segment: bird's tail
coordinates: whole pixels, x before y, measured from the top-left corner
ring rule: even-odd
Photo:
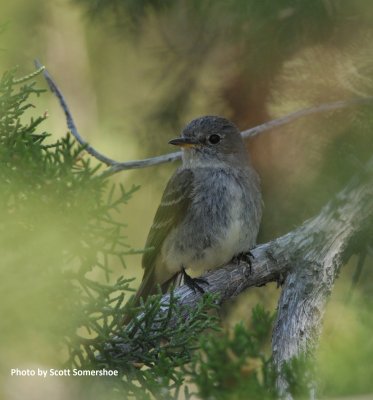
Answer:
[[[125,315],[123,322],[124,324],[128,324],[132,319],[133,315],[132,314],[134,308],[140,305],[140,301],[141,297],[145,302],[149,295],[156,294],[157,292],[157,288],[155,276],[154,272],[152,270],[151,272],[145,271],[142,281],[139,288],[134,296],[128,301],[127,308],[131,310],[130,312]]]
[[[161,293],[166,293],[172,284],[176,286],[180,284],[180,275],[178,272],[165,282],[161,284],[158,283],[155,276],[154,270],[150,272],[145,271],[142,281],[139,288],[136,293],[128,302],[127,309],[130,309],[130,312],[127,312],[124,317],[123,322],[126,325],[132,320],[134,308],[140,306],[140,299],[142,298],[144,302],[151,295],[158,294],[160,289]]]

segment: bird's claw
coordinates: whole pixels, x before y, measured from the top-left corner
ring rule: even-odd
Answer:
[[[186,272],[184,268],[182,268],[182,270],[184,282],[189,288],[193,290],[193,291],[195,294],[197,289],[201,294],[205,293],[205,289],[203,289],[200,285],[200,284],[204,284],[209,285],[209,283],[206,279],[200,278],[193,278],[189,276]]]

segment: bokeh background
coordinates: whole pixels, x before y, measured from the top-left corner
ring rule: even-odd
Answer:
[[[373,95],[373,5],[366,1],[349,0],[342,3],[336,0],[229,1],[87,0],[15,0],[0,3],[0,72],[18,65],[20,75],[32,72],[35,57],[47,67],[66,97],[80,132],[92,146],[109,157],[122,161],[145,158],[173,151],[167,143],[191,119],[204,114],[221,114],[233,120],[242,130],[297,110],[329,102]],[[264,134],[247,142],[248,150],[261,177],[265,208],[259,242],[266,241],[288,231],[316,213],[322,205],[360,169],[373,150],[371,106],[359,106],[303,118],[291,124]],[[368,248],[364,271],[351,296],[350,289],[358,256],[352,258],[342,271],[328,306],[319,354],[319,367],[326,396],[373,393],[372,253]],[[141,188],[123,211],[122,219],[127,223],[128,242],[135,249],[142,249],[165,183],[177,165],[173,164],[116,174],[112,179],[125,185],[140,184]],[[249,308],[259,301],[274,311],[279,291],[275,285],[250,291],[226,306],[222,313],[228,326],[239,320],[249,321]],[[42,126],[55,137],[66,133],[64,114],[52,94],[47,94],[34,101],[38,115],[47,110],[49,116]],[[127,257],[127,275],[137,277],[136,286],[142,274],[139,254]],[[31,358],[13,342],[12,359],[25,364],[38,363],[35,353]],[[9,387],[4,393],[5,398],[15,398],[16,389],[6,377]],[[64,397],[62,389],[52,387],[52,392]],[[8,363],[3,359],[2,371],[7,373]],[[56,355],[52,352],[46,359],[51,363]],[[40,87],[47,87],[42,79],[38,78]]]

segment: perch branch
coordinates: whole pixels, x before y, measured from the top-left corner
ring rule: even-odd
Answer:
[[[272,339],[273,356],[279,375],[277,384],[281,394],[287,399],[291,399],[286,380],[282,373],[282,366],[288,361],[302,353],[311,356],[315,353],[321,331],[322,321],[327,301],[340,270],[353,251],[353,242],[358,234],[369,228],[373,219],[373,156],[363,172],[359,177],[355,176],[345,188],[340,192],[322,209],[320,213],[297,230],[287,249],[292,267],[286,279],[278,305],[278,312]]]
[[[181,152],[174,152],[146,159],[123,162],[116,161],[107,157],[93,148],[79,133],[77,129],[71,112],[63,94],[47,70],[44,67],[43,75],[52,93],[56,96],[65,115],[68,129],[80,144],[85,147],[86,151],[95,158],[110,167],[103,173],[106,175],[111,175],[123,170],[137,169],[149,167],[177,160],[181,158]],[[259,134],[290,123],[300,118],[314,114],[326,112],[360,105],[369,104],[373,102],[373,97],[367,97],[363,98],[356,98],[351,100],[332,102],[334,103],[325,103],[318,106],[298,110],[282,117],[269,121],[241,132],[244,139],[251,138]],[[35,59],[35,66],[39,69],[43,67],[39,61]]]
[[[216,294],[222,303],[236,296],[249,287],[264,285],[286,277],[279,305],[279,309],[274,331],[272,344],[274,361],[279,373],[278,386],[283,396],[291,400],[291,396],[287,392],[287,383],[282,374],[282,365],[300,353],[313,354],[317,344],[326,302],[331,292],[335,280],[341,267],[352,254],[354,238],[371,224],[373,219],[373,156],[362,174],[353,178],[348,185],[323,207],[319,214],[294,230],[270,242],[259,245],[251,251],[254,256],[252,272],[246,263],[230,263],[221,268],[208,272],[202,277],[209,282],[206,291]],[[199,292],[194,292],[185,284],[175,291],[175,297],[182,308],[181,314],[187,318],[190,308],[196,305],[202,296]],[[112,350],[112,356],[118,357],[132,354],[129,345],[124,343]],[[164,295],[162,300],[163,306],[162,313],[166,313],[170,295]]]
[[[252,272],[246,263],[230,263],[222,268],[208,272],[204,277],[209,283],[208,291],[219,295],[221,303],[237,295],[249,287],[260,286],[286,276],[278,308],[278,313],[273,334],[272,345],[274,362],[279,374],[277,387],[284,398],[291,399],[286,380],[282,372],[284,363],[303,353],[313,355],[317,345],[326,304],[340,269],[352,253],[354,240],[357,235],[369,227],[373,219],[373,156],[362,173],[352,179],[346,187],[324,206],[318,215],[307,221],[300,227],[274,240],[256,247],[252,252],[255,258]],[[175,160],[180,157],[180,152],[149,159],[122,163],[109,159],[92,148],[79,134],[62,94],[46,70],[44,75],[53,93],[57,96],[64,111],[69,128],[80,144],[84,145],[90,154],[109,166],[107,173],[113,173],[121,170],[146,167]],[[341,101],[301,110],[242,132],[243,138],[252,137],[260,133],[289,123],[306,115],[340,109],[355,105],[372,103],[373,98],[369,97],[346,101]],[[186,317],[190,308],[197,304],[201,297],[200,293],[195,293],[186,286],[182,286],[175,291],[175,296]],[[124,353],[131,355],[130,344],[123,343],[109,350],[119,357]],[[169,301],[169,295],[165,295],[162,300],[163,306],[161,312],[166,312]]]

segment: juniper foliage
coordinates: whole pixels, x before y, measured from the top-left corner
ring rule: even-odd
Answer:
[[[0,230],[3,263],[3,278],[0,284],[3,295],[9,295],[13,302],[1,301],[0,310],[4,316],[3,345],[32,336],[35,331],[48,345],[59,343],[63,356],[57,359],[66,367],[90,369],[109,368],[119,370],[119,377],[104,379],[85,379],[78,387],[84,397],[96,397],[100,393],[149,399],[151,394],[165,398],[175,398],[184,380],[183,373],[177,368],[189,361],[193,350],[198,348],[199,335],[208,328],[216,328],[216,318],[206,311],[215,303],[209,295],[196,309],[190,311],[189,319],[180,321],[172,328],[166,323],[174,315],[178,315],[178,306],[171,295],[169,311],[157,331],[153,330],[153,323],[160,306],[160,296],[151,299],[142,307],[143,319],[129,330],[123,327],[124,306],[133,290],[124,270],[126,263],[125,257],[136,252],[127,243],[121,212],[138,187],[134,186],[128,190],[121,185],[116,185],[99,172],[101,165],[93,165],[84,152],[84,147],[78,145],[69,134],[56,140],[41,128],[47,114],[32,116],[35,108],[31,100],[43,92],[33,80],[35,73],[17,80],[13,70],[3,75],[0,82],[0,200],[1,209]],[[131,353],[118,355],[117,349],[126,347],[131,348]],[[56,359],[49,358],[47,362],[53,362],[55,367]]]
[[[235,326],[232,332],[223,332],[219,335],[209,334],[201,339],[201,351],[196,353],[191,363],[185,367],[191,382],[198,388],[199,395],[203,398],[211,398],[220,400],[233,399],[276,399],[278,395],[275,384],[275,372],[272,366],[272,361],[268,351],[268,341],[271,331],[274,316],[267,312],[260,306],[255,306],[252,312],[251,323],[251,330],[241,323]]]
[[[14,71],[8,71],[0,79],[0,231],[2,258],[2,270],[0,311],[3,318],[1,347],[3,352],[12,346],[25,356],[31,354],[33,362],[52,363],[53,368],[100,369],[104,368],[118,371],[118,376],[104,377],[84,377],[75,381],[72,387],[77,398],[96,398],[177,399],[183,394],[184,398],[233,399],[276,399],[275,376],[267,348],[273,317],[258,306],[253,310],[251,331],[241,323],[231,332],[224,332],[218,325],[216,296],[206,295],[198,306],[185,313],[171,292],[166,313],[161,295],[151,297],[139,307],[137,317],[127,326],[122,326],[126,303],[132,292],[131,279],[126,277],[126,257],[137,252],[128,245],[123,221],[120,213],[138,188],[134,186],[128,190],[111,182],[107,175],[99,173],[101,165],[93,165],[84,152],[84,147],[77,144],[68,133],[57,141],[41,127],[48,114],[33,116],[34,106],[31,100],[43,92],[33,80],[37,72],[16,80]],[[33,355],[29,342],[37,332],[38,347]],[[49,346],[53,355],[42,353]],[[291,365],[287,371],[291,379],[293,373]]]

